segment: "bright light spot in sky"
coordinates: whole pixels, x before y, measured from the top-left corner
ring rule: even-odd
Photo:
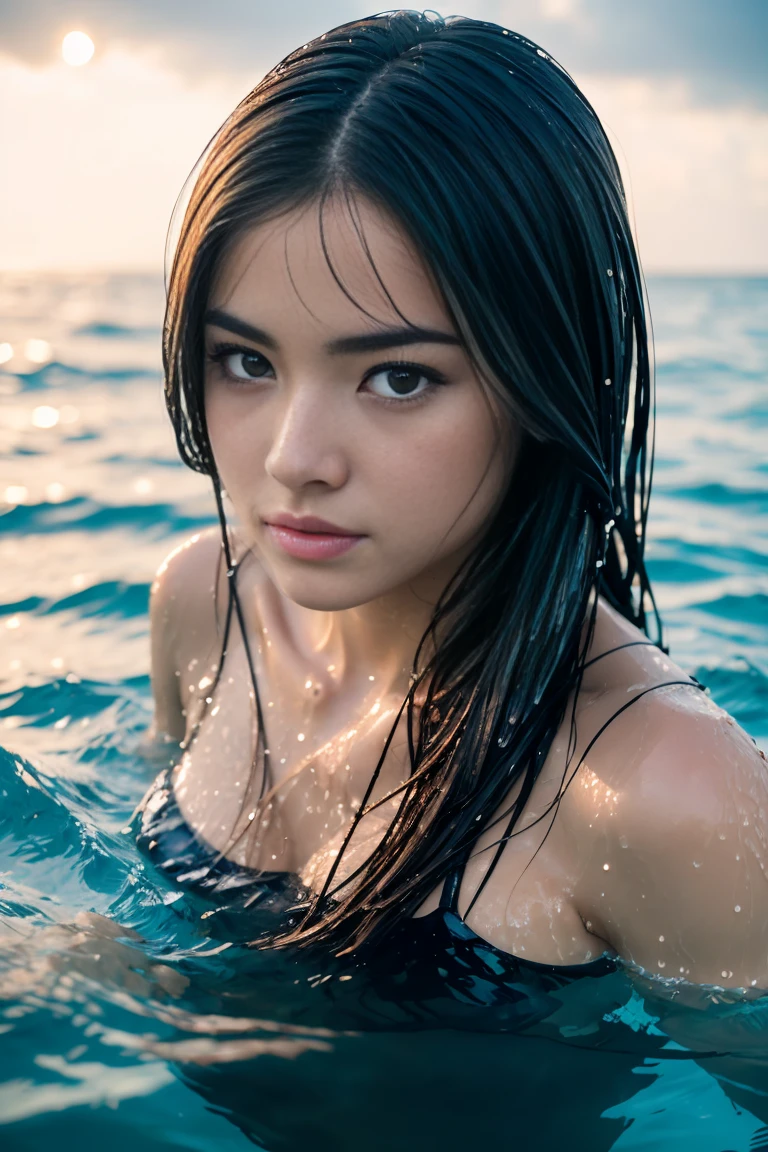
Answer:
[[[94,43],[88,35],[80,31],[72,31],[65,36],[62,43],[62,56],[65,63],[72,66],[82,66],[90,61],[94,53]]]
[[[24,355],[31,362],[40,364],[45,363],[51,358],[51,346],[47,341],[40,339],[30,339],[25,342],[24,349]]]
[[[5,342],[0,344],[0,364],[8,362],[13,356],[13,349],[10,343]]]

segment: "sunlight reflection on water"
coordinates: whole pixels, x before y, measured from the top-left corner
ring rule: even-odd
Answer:
[[[403,1074],[391,1090],[408,1116],[407,1076],[417,1080],[428,1066],[476,1068],[498,1092],[525,1075],[530,1102],[546,1112],[555,1081],[569,1106],[603,1119],[584,1148],[746,1150],[759,1127],[744,1096],[733,1105],[716,1078],[695,1062],[673,1059],[680,1045],[635,1050],[613,1096],[589,1097],[621,1062],[607,1053],[526,1046],[512,1037],[412,1033],[371,1035],[317,1030],[319,991],[299,1024],[289,1021],[285,969],[259,969],[259,1019],[252,999],[221,998],[218,985],[239,989],[242,962],[160,877],[150,876],[124,827],[160,763],[139,762],[132,749],[149,719],[147,602],[152,575],[169,549],[216,516],[208,482],[180,466],[162,400],[159,366],[162,282],[149,276],[0,276],[0,638],[0,790],[0,1001],[0,1118],[12,1140],[2,1147],[48,1148],[53,1140],[109,1139],[117,1149],[187,1147],[203,1150],[272,1146],[269,1126],[245,1116],[249,1092],[275,1103],[286,1092],[287,1110],[304,1092],[329,1125],[326,1107],[373,1117],[371,1078]],[[658,368],[657,460],[649,528],[649,566],[673,658],[701,679],[764,749],[768,742],[768,280],[651,280]],[[581,1044],[611,1028],[612,1042],[663,1037],[638,994],[622,986],[606,1012],[575,993],[561,1035]],[[286,1149],[360,1148],[339,1130],[330,1145],[285,1113]],[[450,1100],[440,1125],[413,1147],[451,1149],[463,1122]],[[754,1008],[738,1024],[759,1049],[763,1022]],[[365,1150],[392,1146],[386,1116],[370,1135]],[[222,1063],[228,1069],[229,1096],[199,1070]],[[549,1149],[540,1120],[527,1136]],[[535,1081],[536,1053],[551,1078]],[[474,1140],[484,1132],[480,1114],[472,1116]]]

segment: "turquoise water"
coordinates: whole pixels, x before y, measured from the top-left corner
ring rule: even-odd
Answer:
[[[768,1049],[764,1007],[709,989],[678,988],[678,1013],[689,1018],[684,1044],[665,1014],[671,983],[634,991],[625,971],[570,987],[554,1019],[519,1035],[441,1026],[439,1021],[374,1020],[365,1005],[346,999],[342,1010],[321,972],[295,974],[281,958],[255,958],[213,931],[210,918],[144,864],[126,828],[132,811],[161,765],[141,758],[135,748],[150,719],[146,602],[153,573],[169,549],[215,516],[207,482],[180,467],[162,405],[159,377],[161,280],[134,276],[46,277],[5,274],[0,289],[0,738],[0,1149],[67,1149],[108,1141],[111,1152],[129,1148],[223,1150],[257,1147],[312,1152],[386,1149],[533,1149],[755,1151],[768,1144]],[[702,681],[765,750],[768,737],[768,280],[656,279],[649,286],[656,338],[658,417],[648,560],[673,657]]]

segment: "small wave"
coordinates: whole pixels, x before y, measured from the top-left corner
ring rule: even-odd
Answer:
[[[97,321],[76,328],[73,332],[73,336],[84,337],[93,337],[105,339],[130,339],[143,340],[160,339],[163,330],[159,327],[136,327],[126,326],[114,323]]]
[[[20,860],[29,863],[46,863],[49,868],[53,858],[67,858],[80,853],[81,844],[80,825],[64,803],[55,797],[51,785],[30,762],[0,747],[0,795],[3,801],[0,807],[0,859],[17,867]]]
[[[86,497],[74,497],[57,503],[43,502],[17,505],[4,514],[2,521],[4,532],[30,535],[73,530],[99,532],[115,528],[124,528],[165,536],[171,533],[199,530],[203,526],[215,522],[212,516],[186,516],[172,504],[149,503],[108,506]]]
[[[76,381],[89,381],[95,384],[113,381],[117,382],[135,379],[158,379],[159,371],[136,366],[91,370],[57,360],[53,360],[40,367],[23,373],[14,373],[16,379],[21,383],[22,391],[29,391],[59,386]]]
[[[45,615],[75,610],[81,618],[114,615],[124,618],[142,616],[148,611],[150,583],[129,583],[125,581],[104,581],[90,586],[72,594],[50,602],[41,610]]]
[[[692,604],[693,608],[736,622],[758,625],[763,631],[768,632],[768,594],[758,592],[748,596],[725,595],[713,600]]]
[[[676,584],[693,583],[704,580],[710,580],[724,574],[721,567],[715,567],[711,564],[699,564],[673,556],[665,557],[652,556],[648,558],[647,564],[649,575],[653,581]]]
[[[754,488],[738,488],[722,483],[709,483],[691,487],[676,489],[674,495],[678,498],[692,501],[697,504],[730,505],[737,506],[741,512],[752,505],[758,505],[764,512],[768,507],[768,489]]]
[[[657,364],[659,378],[693,376],[702,381],[710,377],[724,377],[729,380],[760,381],[764,380],[764,372],[757,368],[740,367],[737,363],[705,358],[683,356],[665,361],[661,360]]]

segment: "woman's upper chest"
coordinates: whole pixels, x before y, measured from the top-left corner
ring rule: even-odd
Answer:
[[[322,887],[376,768],[403,699],[378,688],[375,668],[355,697],[331,692],[334,669],[297,651],[276,628],[266,629],[250,652],[259,689],[268,773],[264,780],[262,750],[256,750],[256,706],[246,649],[239,640],[230,642],[223,674],[216,683],[215,666],[193,656],[186,665],[189,746],[174,780],[177,798],[186,821],[216,848],[249,867],[298,872],[309,886]],[[593,769],[594,759],[579,760],[617,697],[615,692],[586,692],[577,704],[577,742],[569,761],[570,707],[509,840],[467,919],[471,929],[503,950],[544,963],[582,963],[604,949],[610,920],[602,917],[606,874],[618,841],[619,797]],[[498,811],[480,823],[475,851],[468,862],[460,890],[459,911],[465,913],[495,854],[495,845],[505,832],[507,820],[500,818],[520,788],[519,780]],[[338,879],[356,868],[379,843],[396,811],[396,797],[364,819],[347,850]],[[370,803],[397,789],[411,774],[404,715],[387,750]],[[621,751],[613,736],[602,738],[602,761]],[[427,913],[437,902],[437,890],[422,908]],[[196,730],[196,708],[203,710]],[[257,803],[266,792],[266,806]]]
[[[262,767],[255,748],[254,704],[244,649],[236,644],[227,655],[227,670],[176,773],[175,788],[181,810],[188,823],[213,846],[247,866],[298,872],[306,884],[319,889],[334,861],[352,819],[359,806],[397,714],[398,701],[371,697],[353,719],[328,716],[326,725],[314,725],[308,681],[261,681],[260,692],[272,773],[266,789],[273,789],[272,801],[260,824],[250,820],[261,785]],[[579,912],[579,899],[594,874],[602,828],[582,828],[581,807],[568,804],[555,817],[565,758],[564,736],[557,738],[509,842],[470,915],[468,925],[482,937],[507,952],[542,963],[571,964],[589,960],[604,950],[606,942],[586,925]],[[365,818],[345,853],[338,880],[359,866],[380,841],[396,811],[396,798]],[[466,867],[459,897],[459,912],[463,914],[494,853],[493,843],[503,834],[505,823],[488,822]],[[409,772],[406,735],[402,718],[371,799],[381,798],[405,780]],[[437,889],[421,910],[429,912],[438,899]],[[519,783],[504,802],[507,807],[514,800]]]
[[[399,700],[390,693],[377,691],[374,678],[362,685],[355,699],[334,697],[310,661],[264,661],[252,651],[257,677],[264,739],[257,749],[256,703],[245,646],[236,640],[228,648],[224,674],[216,684],[214,667],[204,668],[199,683],[211,694],[199,701],[191,691],[188,706],[187,748],[174,775],[174,787],[184,818],[210,843],[246,866],[311,874],[314,881],[319,881],[317,856],[324,857],[328,869],[352,819],[359,808],[394,723],[397,729],[385,754],[369,803],[381,800],[407,778],[409,767],[405,715],[398,721]],[[395,808],[390,803],[364,819],[351,853],[359,860],[362,843],[381,838]]]

